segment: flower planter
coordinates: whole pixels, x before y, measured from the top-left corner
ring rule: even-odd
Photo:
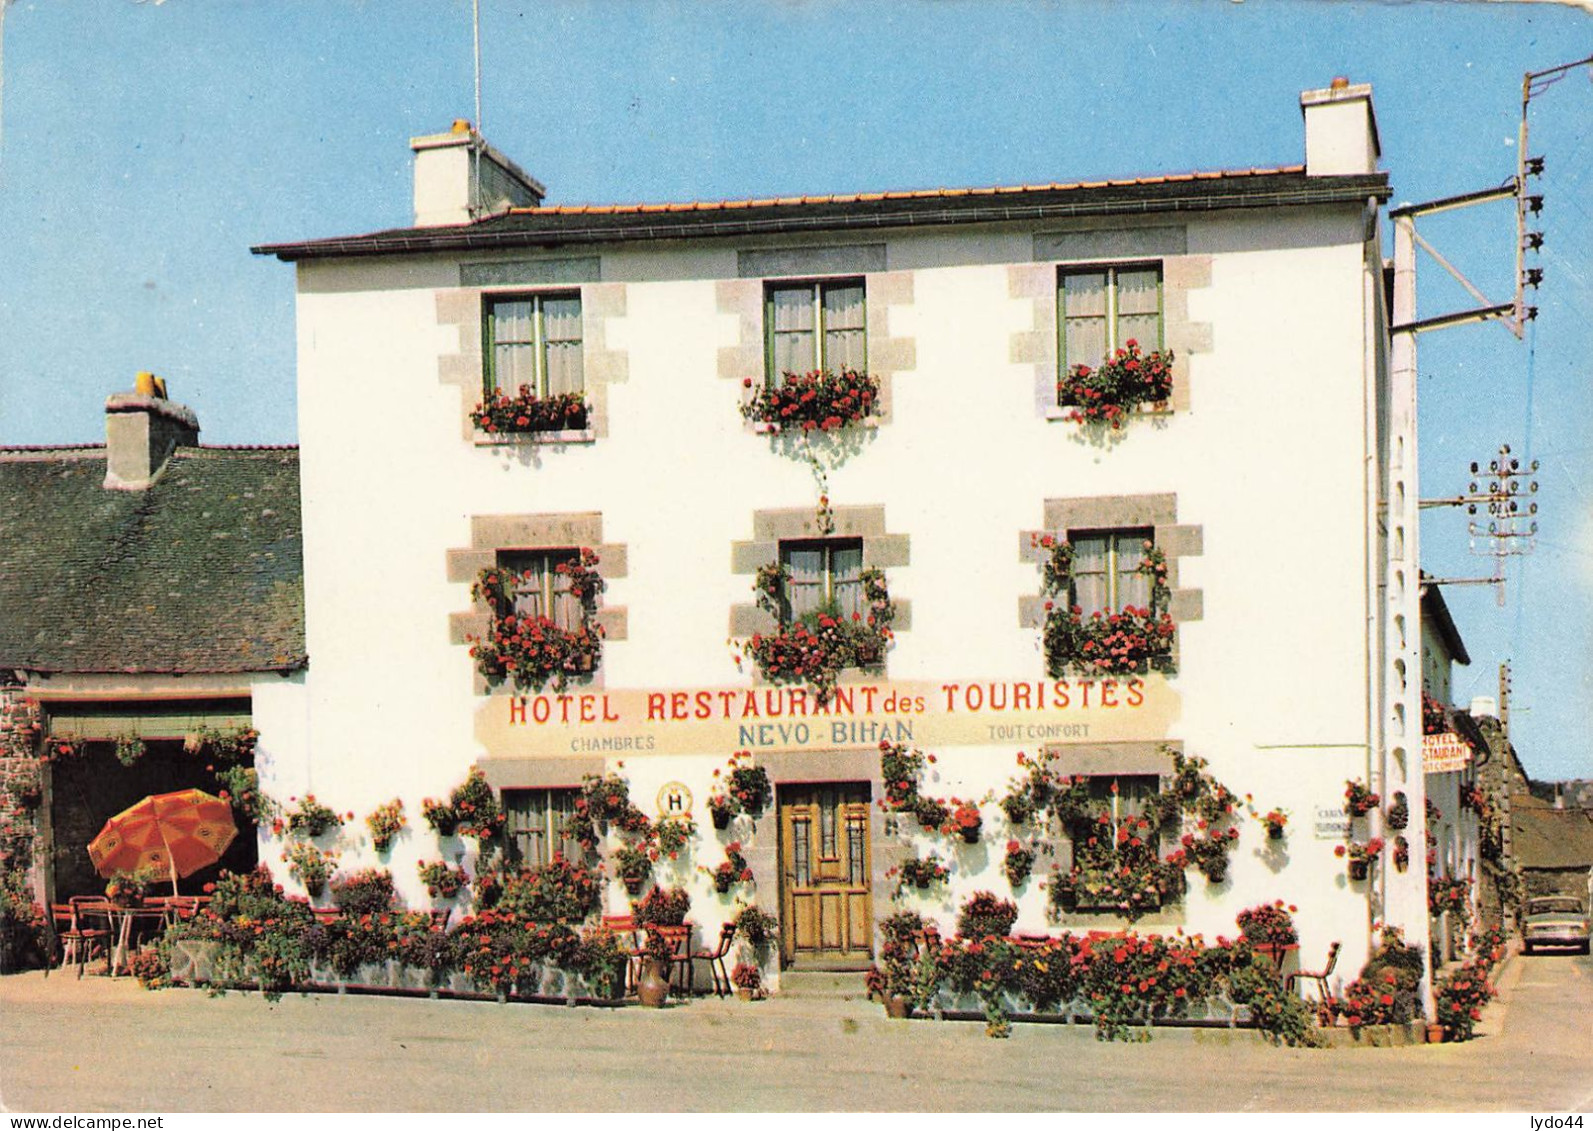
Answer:
[[[710,809],[713,826],[716,830],[723,831],[729,827],[733,814],[728,810]]]
[[[1426,1025],[1426,1035],[1427,1043],[1432,1044],[1442,1043],[1446,1035],[1444,1026],[1436,1023]]]
[[[644,878],[636,878],[624,877],[622,879],[628,895],[634,898],[640,896],[645,882]]]
[[[1284,839],[1285,831],[1284,827],[1280,825],[1268,825],[1268,838],[1275,841]]]
[[[758,996],[758,992],[755,988],[738,986],[735,990],[736,997],[740,1000],[749,1002],[759,1000]]]
[[[965,843],[971,845],[979,843],[981,834],[981,830],[977,827],[973,828],[965,828],[961,830],[961,837]]]
[[[1370,870],[1368,861],[1352,860],[1347,865],[1348,878],[1352,881],[1364,881],[1368,879]]]
[[[910,1017],[912,1009],[910,998],[891,995],[885,998],[885,1010],[888,1017],[894,1019],[906,1019]]]

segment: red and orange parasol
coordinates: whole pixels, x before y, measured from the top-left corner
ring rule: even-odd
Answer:
[[[151,867],[170,873],[175,894],[178,879],[216,862],[237,834],[230,803],[194,788],[171,793],[149,796],[110,819],[87,848],[98,874],[108,877]]]

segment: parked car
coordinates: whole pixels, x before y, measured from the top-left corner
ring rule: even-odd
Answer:
[[[1584,955],[1589,954],[1590,926],[1587,908],[1580,899],[1573,896],[1547,896],[1528,899],[1524,909],[1523,934],[1523,953],[1530,954],[1539,947],[1575,947]]]

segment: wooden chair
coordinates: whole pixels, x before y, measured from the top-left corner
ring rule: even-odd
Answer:
[[[82,978],[84,967],[96,950],[108,953],[109,929],[85,927],[77,901],[70,900],[65,903],[55,903],[51,905],[52,932],[61,948],[60,966],[64,969],[69,962],[77,964],[77,977]]]
[[[724,960],[734,939],[737,929],[734,922],[726,922],[722,927],[717,947],[711,950],[705,948],[693,952],[687,964],[688,995],[694,993],[694,974],[695,962],[700,960],[708,963],[716,995],[722,998],[730,995],[733,988]]]
[[[689,923],[678,926],[649,925],[647,929],[657,932],[671,942],[671,953],[669,977],[671,988],[678,993],[689,993],[689,984],[691,980],[692,958],[690,947],[690,938],[693,927]]]
[[[632,916],[603,915],[601,919],[601,925],[615,935],[627,959],[626,964],[624,989],[627,994],[633,993],[640,973],[640,964],[642,957],[638,926]]]
[[[1287,992],[1295,992],[1297,984],[1301,982],[1313,982],[1318,989],[1318,1002],[1326,1002],[1331,996],[1328,980],[1335,970],[1336,962],[1341,946],[1341,942],[1335,941],[1330,946],[1325,966],[1321,971],[1315,972],[1302,970],[1288,975],[1285,984]]]

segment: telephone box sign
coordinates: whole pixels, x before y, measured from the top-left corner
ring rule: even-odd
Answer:
[[[742,749],[765,752],[876,747],[883,741],[930,747],[1153,741],[1164,738],[1177,715],[1178,697],[1161,674],[1114,678],[1034,681],[880,682],[839,685],[825,703],[806,687],[608,689],[560,694],[488,696],[476,714],[476,736],[494,756],[638,755],[712,753]]]
[[[1462,771],[1471,762],[1472,750],[1471,745],[1455,732],[1423,735],[1422,760],[1424,773],[1441,773]]]

